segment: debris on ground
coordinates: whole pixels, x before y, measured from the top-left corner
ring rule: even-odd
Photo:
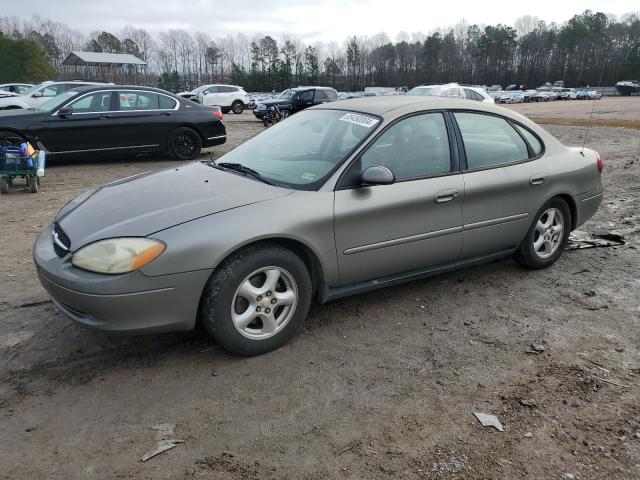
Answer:
[[[522,399],[521,401],[520,399],[520,404],[527,407],[533,408],[537,406],[536,401],[533,399]]]
[[[482,424],[483,427],[494,427],[497,431],[503,432],[504,430],[501,423],[495,415],[479,412],[473,412],[478,421]]]
[[[533,343],[529,346],[530,348],[531,349],[526,352],[530,353],[534,353],[538,354],[543,352],[547,349],[541,344],[533,344]]]
[[[183,440],[173,439],[167,439],[165,440],[161,440],[157,442],[156,448],[146,453],[141,457],[140,461],[145,462],[154,457],[162,453],[174,448],[179,444],[184,442]]]
[[[585,234],[584,232],[574,231],[569,237],[566,248],[566,250],[575,250],[600,247],[622,246],[626,243],[622,235],[612,233],[598,234]]]
[[[150,429],[156,432],[156,439],[161,440],[169,437],[173,435],[175,430],[175,424],[171,423],[163,423],[161,424],[151,425]]]
[[[524,434],[524,437],[527,438],[531,438],[533,437],[533,433],[532,432],[528,432]]]

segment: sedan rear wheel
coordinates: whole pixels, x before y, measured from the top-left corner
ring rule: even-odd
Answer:
[[[180,160],[192,160],[198,156],[202,147],[202,141],[198,133],[193,129],[186,127],[180,127],[174,131],[171,137],[169,146],[170,152],[175,159]]]
[[[204,290],[200,315],[203,324],[215,340],[228,351],[242,355],[258,355],[278,348],[290,340],[306,318],[311,300],[312,287],[309,273],[303,261],[291,251],[275,245],[266,247],[250,247],[228,258],[213,274]]]
[[[527,267],[535,269],[545,268],[557,261],[566,246],[571,228],[571,214],[568,206],[565,201],[560,198],[554,198],[542,207],[538,213],[526,236],[515,255],[516,261]]]

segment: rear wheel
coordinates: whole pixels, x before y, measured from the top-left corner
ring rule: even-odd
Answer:
[[[232,110],[234,114],[242,114],[244,109],[244,106],[242,102],[240,101],[234,101],[232,104]]]
[[[9,190],[9,182],[8,177],[0,177],[0,193],[3,194],[8,194]]]
[[[176,160],[192,160],[198,156],[202,148],[202,141],[199,134],[193,129],[186,127],[180,127],[175,130],[171,136],[169,144],[170,153]]]
[[[571,215],[570,210],[566,202],[559,198],[554,198],[545,204],[537,214],[526,236],[515,255],[515,260],[522,265],[534,269],[540,269],[551,265],[556,262],[564,251],[571,229]]]
[[[230,257],[213,274],[204,290],[201,305],[201,318],[204,325],[213,338],[226,350],[241,355],[258,355],[279,348],[292,338],[307,316],[311,300],[312,286],[309,272],[301,259],[289,250],[276,246],[264,247],[250,247]]]

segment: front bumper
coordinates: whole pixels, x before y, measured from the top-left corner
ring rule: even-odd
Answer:
[[[260,110],[254,109],[253,112],[255,117],[261,120],[262,120],[265,115],[267,114],[268,110]]]
[[[192,329],[195,324],[201,293],[212,270],[206,270],[151,277],[137,271],[122,275],[103,275],[77,269],[71,265],[69,255],[60,259],[53,250],[50,225],[38,238],[34,246],[33,254],[40,282],[61,312],[71,319],[89,327],[111,332],[130,333],[157,333]]]

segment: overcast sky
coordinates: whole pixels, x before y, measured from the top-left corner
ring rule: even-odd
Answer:
[[[128,24],[147,29],[153,34],[175,28],[205,32],[214,37],[241,31],[251,38],[255,33],[298,36],[307,42],[336,40],[341,43],[346,37],[353,35],[372,35],[384,30],[393,40],[400,31],[412,32],[421,31],[426,33],[435,28],[450,26],[463,19],[472,24],[512,24],[519,17],[527,14],[537,16],[546,21],[562,22],[587,9],[620,15],[640,8],[637,0],[538,0],[526,2],[512,2],[488,0],[429,1],[425,0],[272,0],[265,1],[203,0],[25,0],[17,1],[3,0],[0,14],[27,18],[34,15],[66,23],[71,27],[86,33],[104,29],[118,34]]]

